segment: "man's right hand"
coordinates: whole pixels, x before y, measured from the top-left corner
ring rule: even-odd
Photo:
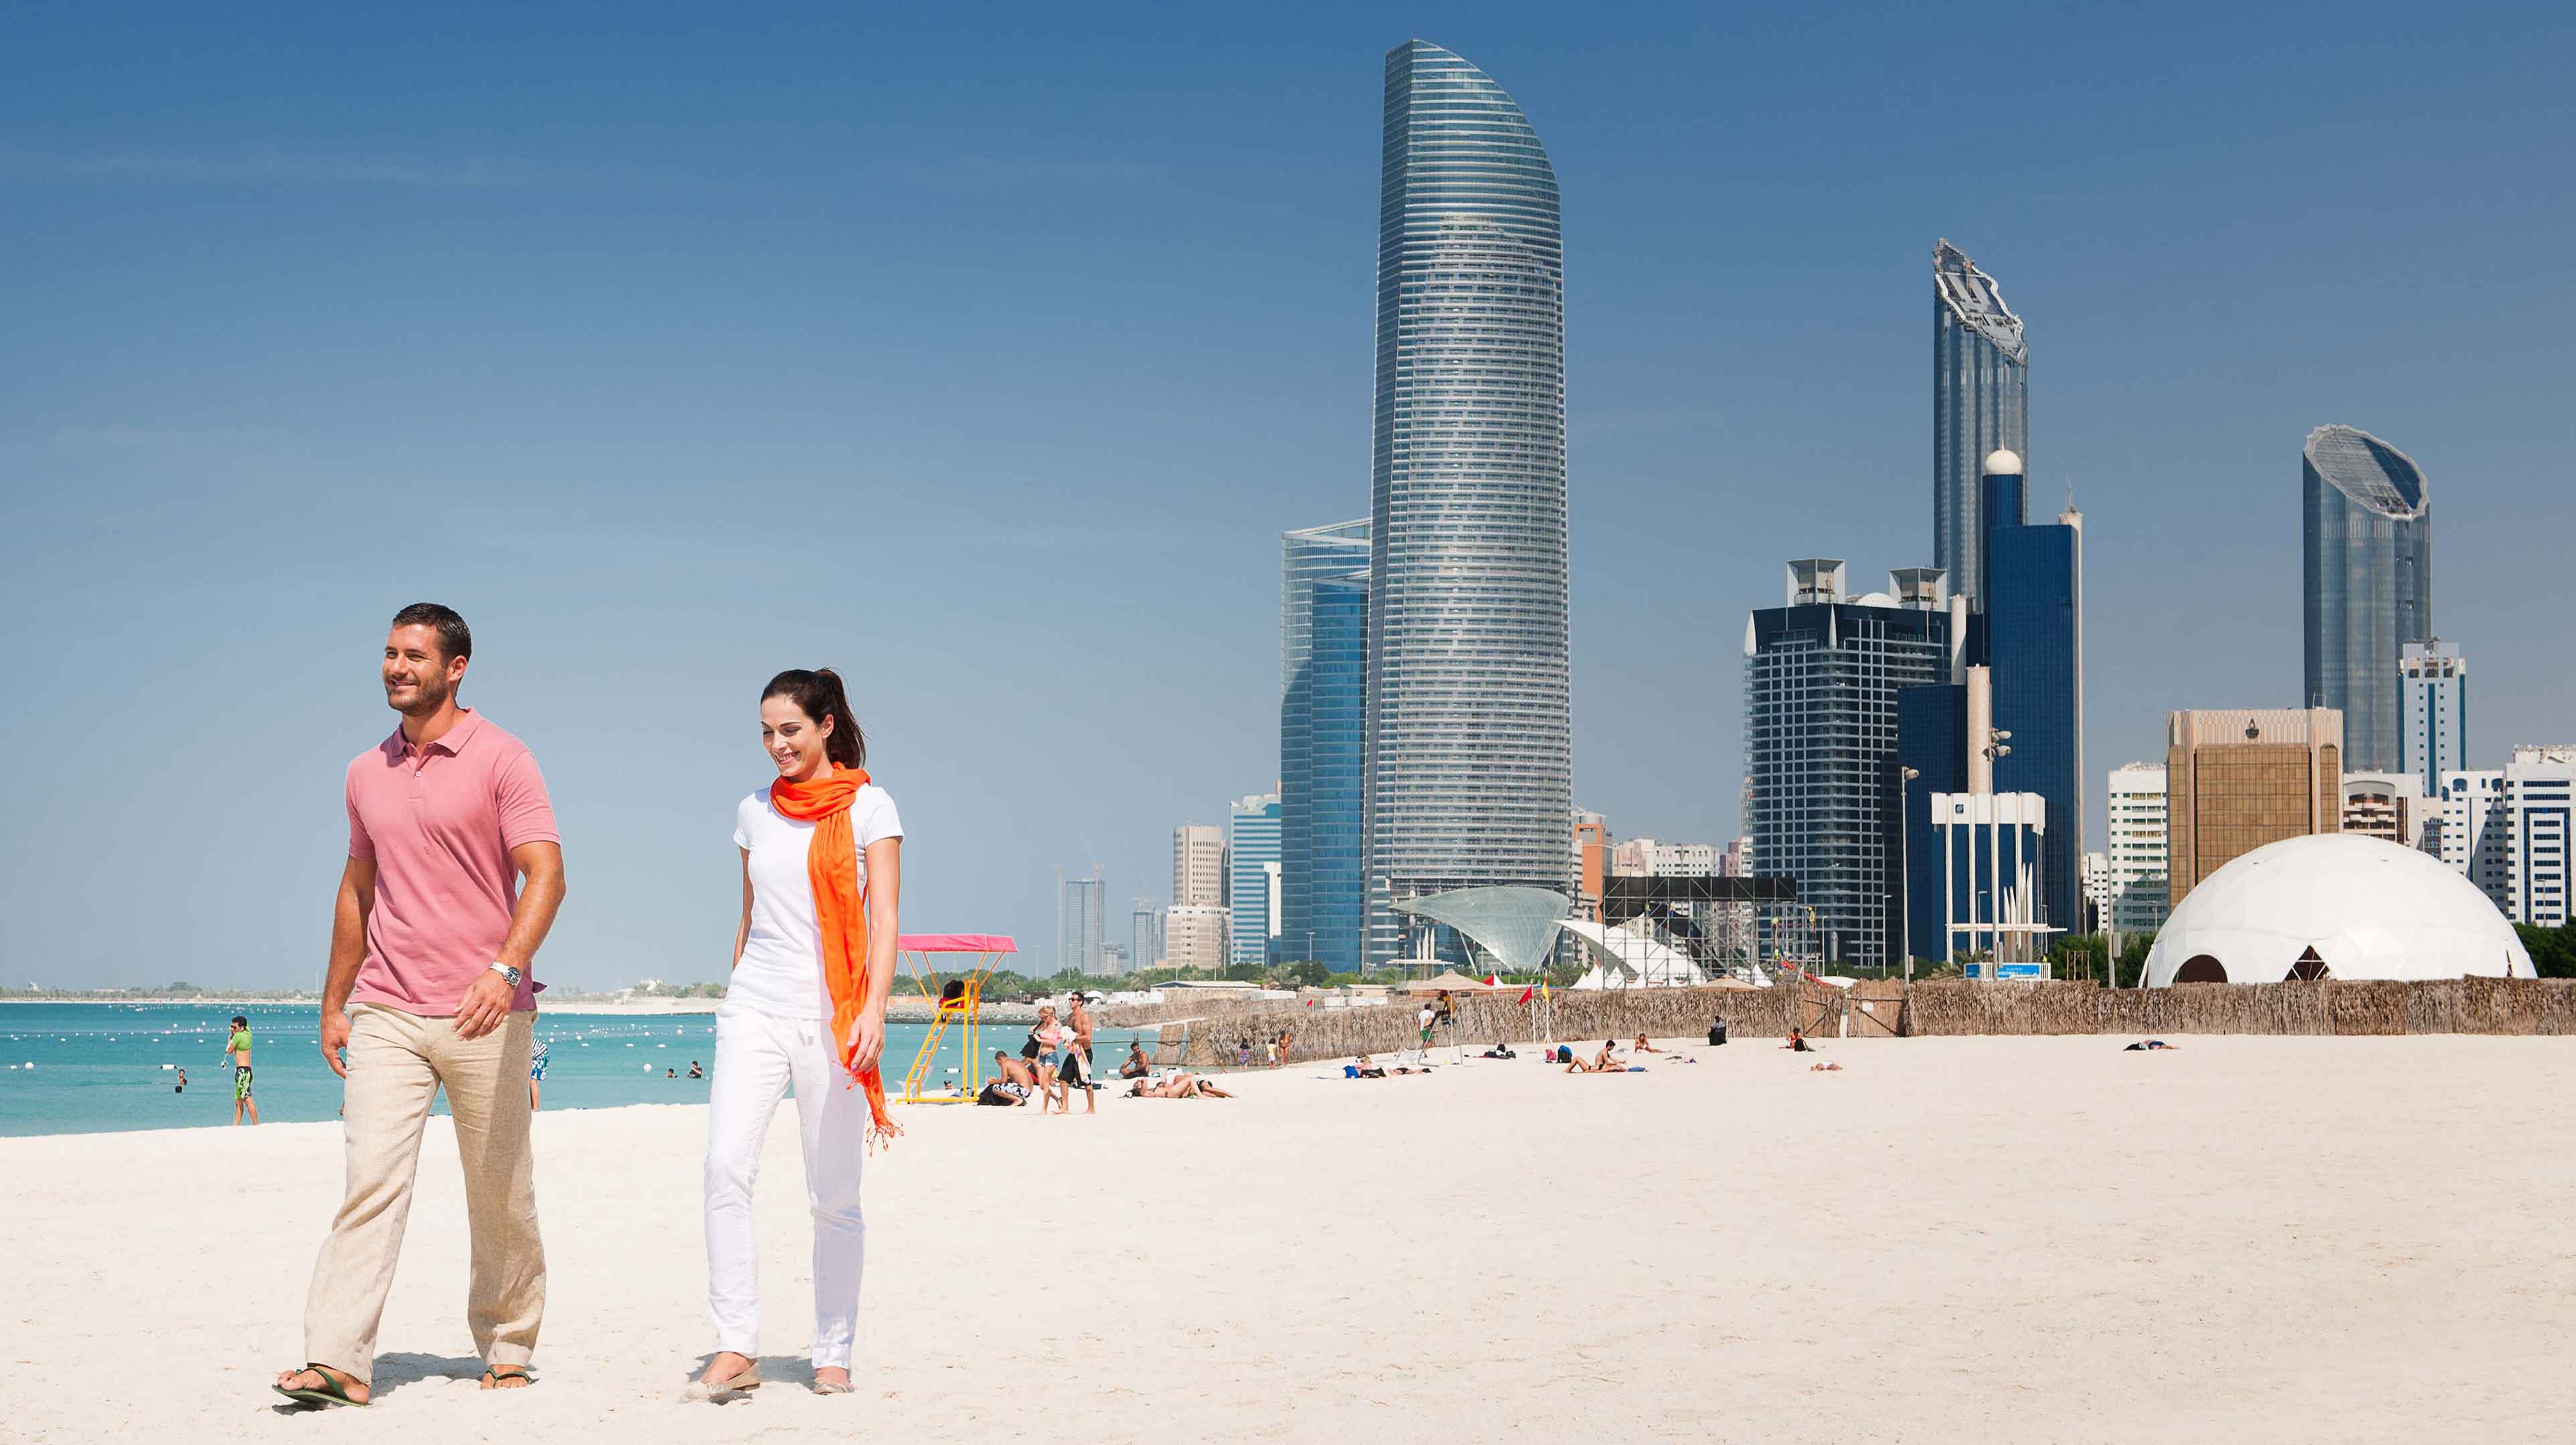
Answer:
[[[345,1079],[348,1070],[341,1054],[349,1042],[351,1027],[346,1011],[326,1010],[321,1014],[319,1036],[320,1050],[327,1064],[336,1075]]]

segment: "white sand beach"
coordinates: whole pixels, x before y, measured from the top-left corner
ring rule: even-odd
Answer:
[[[766,1387],[739,1404],[682,1406],[671,1398],[710,1348],[698,1206],[702,1111],[665,1105],[541,1115],[536,1144],[552,1293],[532,1391],[480,1394],[462,1320],[466,1234],[448,1120],[434,1120],[370,1409],[292,1415],[265,1384],[299,1355],[300,1304],[340,1180],[333,1125],[0,1140],[9,1247],[3,1435],[11,1441],[709,1441],[778,1438],[1347,1441],[1404,1438],[2009,1441],[2564,1440],[2565,1341],[2576,1333],[2575,1049],[2559,1038],[2183,1038],[2173,1053],[2124,1053],[2111,1037],[1928,1039],[1827,1045],[1839,1075],[1757,1039],[1619,1076],[1568,1076],[1525,1058],[1369,1083],[1320,1078],[1317,1066],[1227,1080],[1236,1101],[1103,1101],[1097,1118],[956,1107],[904,1110],[909,1136],[870,1166],[871,1245],[855,1397],[806,1392],[805,1228],[791,1116],[771,1131],[763,1189]]]

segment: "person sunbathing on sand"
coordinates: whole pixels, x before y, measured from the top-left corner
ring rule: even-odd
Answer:
[[[1841,1066],[1837,1063],[1827,1061],[1814,1064],[1810,1067],[1810,1072],[1838,1072],[1843,1071]]]
[[[1185,1073],[1177,1073],[1161,1085],[1153,1085],[1140,1081],[1131,1088],[1130,1097],[1149,1098],[1230,1098],[1235,1097],[1202,1077]]]
[[[1792,1029],[1782,1047],[1791,1051],[1812,1052],[1801,1031],[1796,1029]]]
[[[1641,1033],[1636,1040],[1632,1050],[1641,1053],[1667,1053],[1671,1052],[1652,1045],[1647,1037]]]
[[[1387,1078],[1387,1071],[1382,1067],[1374,1066],[1369,1055],[1363,1054],[1357,1057],[1355,1066],[1356,1072],[1351,1076],[1358,1078]]]
[[[1577,1073],[1624,1072],[1625,1066],[1616,1060],[1614,1053],[1615,1040],[1605,1040],[1603,1047],[1588,1061],[1578,1059],[1567,1065],[1565,1073]]]

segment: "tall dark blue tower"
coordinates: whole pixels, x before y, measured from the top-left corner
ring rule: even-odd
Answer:
[[[1995,760],[1993,787],[1999,792],[2035,792],[2045,800],[2046,818],[2041,850],[2041,918],[2068,932],[2082,927],[2082,856],[2084,845],[2082,732],[2082,516],[2070,509],[2054,525],[2019,525],[2026,501],[2020,458],[2001,449],[1986,459],[1982,496],[1989,525],[1981,552],[1986,571],[1987,627],[1984,642],[1993,674],[1993,726],[2010,733],[2009,753]]]

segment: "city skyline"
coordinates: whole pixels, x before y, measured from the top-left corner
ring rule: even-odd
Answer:
[[[4,506],[13,697],[2,967],[50,981],[305,981],[319,970],[313,908],[337,866],[328,788],[343,761],[391,728],[371,675],[383,617],[422,596],[457,604],[482,643],[465,695],[534,746],[563,811],[574,898],[544,966],[564,983],[722,976],[727,847],[710,824],[761,779],[748,698],[776,667],[830,663],[851,672],[876,771],[905,808],[908,926],[1004,930],[1045,948],[1054,861],[1098,858],[1114,887],[1153,885],[1170,818],[1201,817],[1276,769],[1270,538],[1357,510],[1370,227],[1385,27],[1323,16],[1288,42],[1222,25],[1182,46],[1144,16],[1109,12],[1091,40],[834,19],[794,46],[630,19],[600,65],[576,32],[498,51],[459,26],[399,47],[357,15],[205,68],[232,24],[181,13],[114,40],[70,15],[17,21],[27,80],[0,132],[11,254],[31,277],[0,434],[16,485]],[[2568,125],[2515,112],[2566,52],[2532,21],[2403,16],[2323,39],[2291,21],[2246,16],[2223,63],[2163,54],[2134,17],[2026,17],[2013,32],[2029,63],[2013,108],[1918,144],[1922,78],[1982,58],[1957,28],[1891,11],[1860,27],[1782,12],[1748,37],[1627,16],[1537,20],[1503,10],[1423,27],[1534,98],[1569,196],[1577,463],[1571,580],[1578,794],[1626,835],[1734,837],[1738,694],[1729,631],[1785,555],[1921,561],[1921,247],[1945,235],[1979,258],[2044,328],[2048,430],[2031,482],[2045,516],[2072,486],[2088,516],[2087,758],[2155,756],[2169,708],[2296,703],[2296,512],[2281,479],[2286,439],[2329,417],[2402,439],[2442,474],[2445,554],[2546,584],[2572,508],[2556,478],[2572,299],[2554,259],[2568,200],[2506,183],[2566,148]],[[2440,630],[2481,662],[2472,766],[2571,732],[2576,682],[2506,660],[2549,655],[2543,608],[2454,585]],[[224,856],[145,839],[138,860],[176,890],[131,938],[103,944],[73,922],[123,910],[112,884],[77,865],[146,799],[221,828]],[[207,714],[225,751],[185,746],[73,782],[103,719]],[[769,573],[780,505],[816,514],[811,543],[862,563],[846,604]],[[438,498],[393,545],[366,523],[392,496]],[[2363,227],[2336,219],[2394,186],[2419,204]],[[1677,790],[1668,759],[1685,737],[1714,776]],[[2103,52],[2137,57],[2126,87],[2083,82]]]

